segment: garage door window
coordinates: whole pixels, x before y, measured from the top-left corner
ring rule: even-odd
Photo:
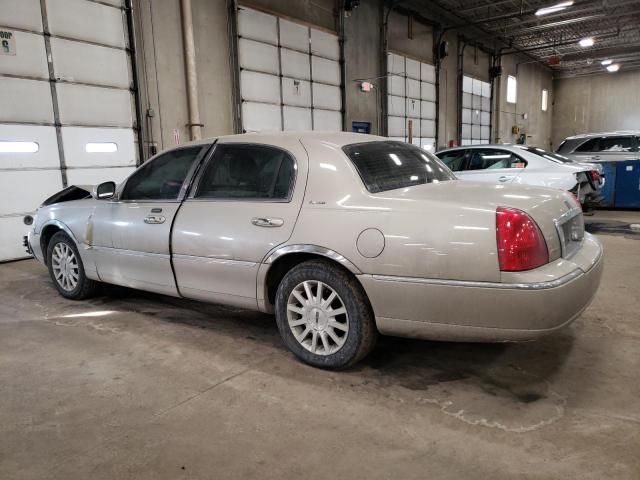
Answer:
[[[176,200],[189,170],[194,161],[203,147],[190,147],[170,151],[147,163],[133,174],[129,179],[121,196],[121,200],[136,200],[140,201],[151,200]]]
[[[491,108],[491,84],[468,76],[463,76],[462,108],[461,115],[461,145],[482,144],[486,144],[490,143]]]
[[[214,156],[206,167],[197,189],[196,198],[269,200],[280,201],[289,199],[294,181],[295,163],[291,155],[280,149],[265,146],[251,145],[217,145]]]
[[[36,142],[14,141],[0,141],[0,153],[35,153],[39,151],[39,146]]]

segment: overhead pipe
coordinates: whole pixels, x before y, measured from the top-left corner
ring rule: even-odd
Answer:
[[[202,138],[201,131],[202,124],[200,120],[200,116],[198,100],[198,90],[196,60],[194,35],[193,28],[192,5],[191,0],[181,0],[182,22],[183,38],[185,62],[187,94],[189,117],[189,121],[188,126],[190,130],[190,136],[191,140],[198,140]]]

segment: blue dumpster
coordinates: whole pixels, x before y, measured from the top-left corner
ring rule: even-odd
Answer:
[[[605,177],[605,184],[601,191],[601,195],[603,196],[603,200],[601,201],[600,205],[604,207],[614,207],[615,191],[616,172],[617,168],[617,162],[601,162],[601,166],[603,167],[603,173]]]
[[[640,160],[630,160],[628,161],[621,161],[616,163],[615,194],[615,199],[614,204],[615,208],[640,208]]]

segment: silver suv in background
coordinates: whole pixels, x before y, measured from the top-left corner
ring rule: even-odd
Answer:
[[[584,134],[568,137],[560,144],[556,152],[573,160],[579,162],[605,162],[631,160],[636,160],[640,159],[640,131],[620,131],[616,132]]]

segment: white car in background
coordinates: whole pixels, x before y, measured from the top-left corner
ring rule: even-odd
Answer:
[[[579,163],[561,155],[532,146],[511,144],[496,144],[459,147],[440,151],[435,154],[461,179],[492,183],[536,185],[561,189],[570,192],[578,199],[584,210],[597,205],[601,199],[601,190],[604,185],[604,177],[599,166],[589,163]]]

